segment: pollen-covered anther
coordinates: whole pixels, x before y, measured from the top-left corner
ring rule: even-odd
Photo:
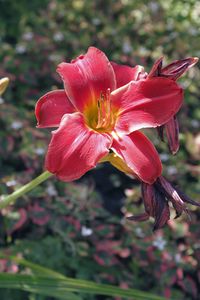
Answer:
[[[114,122],[114,119],[113,114],[111,108],[110,89],[107,89],[106,95],[105,96],[102,92],[100,95],[100,97],[97,101],[97,114],[98,112],[97,120],[96,129],[108,129],[113,126]]]

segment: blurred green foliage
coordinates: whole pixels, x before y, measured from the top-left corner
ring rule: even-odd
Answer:
[[[20,1],[0,0],[0,77],[8,76],[11,80],[10,86],[0,101],[0,193],[7,193],[30,180],[41,172],[50,133],[44,130],[35,129],[34,106],[39,97],[52,89],[62,87],[62,83],[55,71],[58,63],[71,60],[81,53],[85,53],[91,44],[104,51],[111,60],[131,65],[140,64],[149,70],[153,62],[161,56],[165,56],[165,62],[190,56],[200,56],[200,2],[193,0],[144,1],[108,0],[85,1],[81,0]],[[200,214],[198,209],[191,208],[191,222],[184,216],[177,220],[171,220],[168,227],[154,234],[151,233],[150,223],[129,223],[122,217],[111,214],[103,208],[101,191],[97,192],[98,178],[94,179],[94,170],[77,183],[65,184],[53,179],[19,201],[15,207],[2,211],[0,219],[0,243],[3,251],[24,256],[28,259],[59,271],[66,275],[136,288],[158,294],[186,300],[200,299],[200,274],[199,270],[200,254],[199,236]],[[155,131],[147,131],[160,153],[163,162],[165,175],[197,201],[200,193],[200,170],[199,166],[200,154],[200,111],[199,102],[200,72],[198,66],[189,71],[179,82],[185,89],[185,103],[179,114],[181,147],[179,153],[173,158],[169,153],[166,144],[158,142]],[[114,190],[122,193],[120,203],[122,215],[128,212],[136,214],[142,212],[139,187],[135,181],[127,187],[125,177],[111,169],[111,174],[101,166],[97,169],[104,173],[104,186],[108,185],[113,187],[109,196],[112,203],[116,201]],[[42,300],[47,298],[26,294],[0,291],[3,298]],[[19,267],[0,260],[0,270],[6,272],[20,272]],[[91,297],[86,299],[104,299]]]

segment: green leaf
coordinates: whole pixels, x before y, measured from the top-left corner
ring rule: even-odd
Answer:
[[[40,275],[48,277],[58,278],[65,279],[66,277],[62,274],[59,273],[55,271],[37,264],[31,262],[21,258],[19,258],[15,256],[10,256],[8,257],[0,253],[0,257],[6,258],[15,262],[22,266],[24,266],[30,268],[32,272],[36,275]]]
[[[0,288],[17,289],[37,294],[57,298],[55,299],[76,300],[81,300],[81,297],[73,293],[72,293],[70,288],[63,288],[58,286],[57,284],[53,283],[54,279],[50,278],[52,279],[50,280],[43,277],[41,280],[40,277],[37,277],[28,275],[15,274],[1,273],[0,276]]]
[[[73,292],[102,295],[116,297],[122,297],[126,299],[141,300],[165,300],[165,298],[155,295],[150,294],[146,292],[139,291],[135,289],[123,289],[116,286],[109,285],[105,284],[100,284],[90,281],[70,278],[63,275],[55,271],[36,264],[20,258],[11,256],[6,258],[14,261],[20,265],[30,268],[34,275],[0,273],[0,288],[10,288],[37,293],[42,295],[46,295],[60,299],[78,300],[81,299],[78,295],[71,293]],[[7,257],[4,255],[0,255],[0,257]]]
[[[115,296],[122,297],[127,299],[142,300],[164,300],[164,298],[159,296],[155,296],[148,293],[139,291],[132,289],[122,289],[118,287],[109,285],[101,284],[97,284],[93,282],[83,280],[67,278],[65,279],[41,276],[34,275],[14,274],[4,273],[0,273],[0,288],[18,289],[31,292],[49,296],[59,299],[79,300],[80,297],[70,292],[75,292],[92,294],[96,294],[110,296]]]

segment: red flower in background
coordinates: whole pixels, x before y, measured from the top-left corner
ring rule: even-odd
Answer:
[[[96,48],[90,47],[87,53],[78,57],[70,63],[61,63],[57,70],[64,83],[64,90],[51,91],[39,99],[36,106],[36,116],[38,123],[38,127],[58,127],[58,129],[52,132],[52,138],[48,150],[45,163],[46,169],[64,181],[71,181],[79,178],[99,162],[107,160],[120,169],[130,174],[134,174],[142,181],[151,184],[161,175],[162,167],[159,157],[152,143],[138,130],[148,127],[156,127],[166,123],[176,114],[182,104],[183,92],[173,79],[162,77],[149,78],[140,65],[133,68],[110,63],[105,54]]]

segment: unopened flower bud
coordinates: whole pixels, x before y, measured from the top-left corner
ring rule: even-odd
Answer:
[[[167,141],[168,139],[168,145],[170,150],[172,154],[176,154],[179,148],[179,126],[178,121],[176,116],[175,116],[169,120],[164,126],[166,131]]]

